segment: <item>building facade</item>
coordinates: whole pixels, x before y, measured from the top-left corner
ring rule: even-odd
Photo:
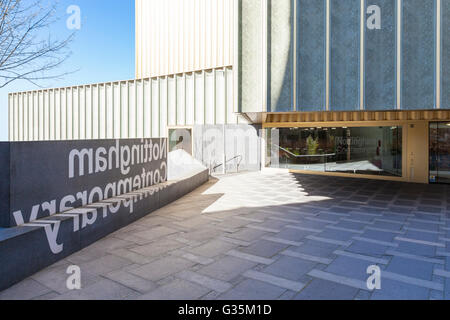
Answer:
[[[102,137],[113,138],[170,136],[173,145],[188,131],[191,141],[186,142],[194,156],[213,170],[280,168],[296,172],[424,183],[448,183],[450,179],[450,39],[449,32],[450,0],[136,0],[136,80],[10,94],[10,140],[94,139]]]
[[[425,183],[449,181],[450,161],[449,154],[450,86],[449,79],[450,45],[449,26],[450,0],[276,0],[240,1],[239,57],[237,69],[239,76],[239,111],[246,113],[255,121],[263,123],[265,146],[265,166],[287,168],[300,172],[363,177]]]

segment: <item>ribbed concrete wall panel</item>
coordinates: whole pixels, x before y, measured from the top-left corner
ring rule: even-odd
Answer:
[[[136,0],[136,77],[141,78],[158,76],[233,65],[234,5],[234,0]]]
[[[192,126],[196,124],[238,124],[238,119],[234,113],[233,86],[233,71],[231,67],[196,72],[134,80],[41,90],[29,92],[13,93],[9,94],[9,129],[11,141],[29,141],[95,139],[134,138],[166,137],[168,126]]]

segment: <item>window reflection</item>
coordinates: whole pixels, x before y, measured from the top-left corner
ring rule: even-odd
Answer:
[[[450,123],[430,123],[430,182],[435,183],[450,183]]]
[[[272,167],[286,168],[300,170],[362,174],[390,176],[402,176],[402,127],[366,127],[348,128],[344,127],[334,128],[285,128],[267,129],[267,144],[268,142],[266,165]]]

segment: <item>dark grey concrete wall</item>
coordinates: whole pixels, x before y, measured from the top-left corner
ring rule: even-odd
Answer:
[[[11,227],[20,224],[16,220],[18,216],[26,223],[56,213],[65,211],[64,207],[77,208],[99,199],[115,195],[111,190],[105,195],[105,189],[108,184],[115,183],[115,190],[118,195],[119,181],[133,180],[131,186],[127,183],[127,189],[119,193],[124,193],[141,188],[144,185],[135,184],[134,178],[144,173],[160,171],[159,177],[163,178],[167,177],[166,172],[161,170],[162,164],[167,162],[167,144],[166,139],[124,139],[120,140],[89,140],[38,142],[15,142],[9,143],[9,159],[10,165],[7,165],[8,157],[3,153],[0,159],[2,166],[0,175],[10,178],[4,181],[10,181],[9,194],[5,191],[7,187],[7,182],[3,183],[1,197],[8,203],[1,213],[2,227]],[[102,147],[106,154],[100,153],[104,157],[109,160],[109,151],[117,149],[120,163],[124,163],[123,168],[117,168],[115,152],[111,153],[111,161],[106,171],[96,170],[97,158],[95,153]],[[84,175],[81,171],[79,156],[74,156],[72,162],[70,155],[73,150],[78,151],[92,151],[92,157],[90,162],[87,157],[83,157],[84,169]],[[144,158],[145,148],[141,147],[145,141],[159,159],[151,159],[147,151],[147,161],[141,162]],[[132,146],[138,146],[143,156],[138,158],[136,151],[132,152]],[[91,193],[97,186],[102,192],[102,196],[93,192],[90,200]],[[69,170],[73,162],[74,177],[70,177]],[[67,195],[72,198],[66,203],[62,201]],[[105,162],[98,160],[99,167],[105,166]],[[150,180],[151,184],[161,182]],[[134,155],[134,166],[131,162]],[[91,162],[93,166],[89,173]],[[126,165],[129,159],[130,165]],[[8,218],[3,216],[7,214]]]
[[[205,167],[210,168],[212,173],[217,172],[222,172],[222,167],[224,152],[226,153],[227,165],[227,172],[246,171],[256,171],[261,169],[261,126],[257,126],[240,124],[241,125],[225,125],[225,142],[224,139],[224,125],[203,125],[195,126],[193,132],[194,158],[200,161]],[[214,167],[217,167],[214,171]]]
[[[56,243],[59,247],[57,252],[52,249],[44,228],[31,224],[3,230],[0,234],[0,291],[5,289],[48,266],[93,243],[113,232],[125,226],[174,201],[197,188],[209,179],[208,171],[205,170],[179,181],[171,181],[137,191],[127,195],[133,205],[133,211],[130,215],[130,207],[125,205],[126,201],[122,200],[123,204],[117,212],[112,213],[109,208],[105,217],[102,209],[97,209],[96,220],[82,228],[83,215],[75,209],[71,212],[77,216],[78,221],[72,217],[65,217],[57,214],[49,218],[40,219],[39,223],[45,226],[45,221],[49,220],[47,227],[57,231]],[[117,197],[101,203],[107,203],[117,201]],[[54,221],[59,221],[58,225],[59,229],[56,229]],[[78,226],[79,230],[74,232],[74,226]],[[135,197],[133,202],[131,197]]]
[[[0,228],[4,228],[9,227],[10,223],[9,218],[10,208],[9,204],[10,194],[10,144],[5,142],[1,142],[0,145]]]

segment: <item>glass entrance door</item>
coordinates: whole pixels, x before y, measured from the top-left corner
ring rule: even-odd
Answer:
[[[430,183],[441,183],[450,184],[450,123],[444,122],[438,122],[434,123],[430,123]]]

